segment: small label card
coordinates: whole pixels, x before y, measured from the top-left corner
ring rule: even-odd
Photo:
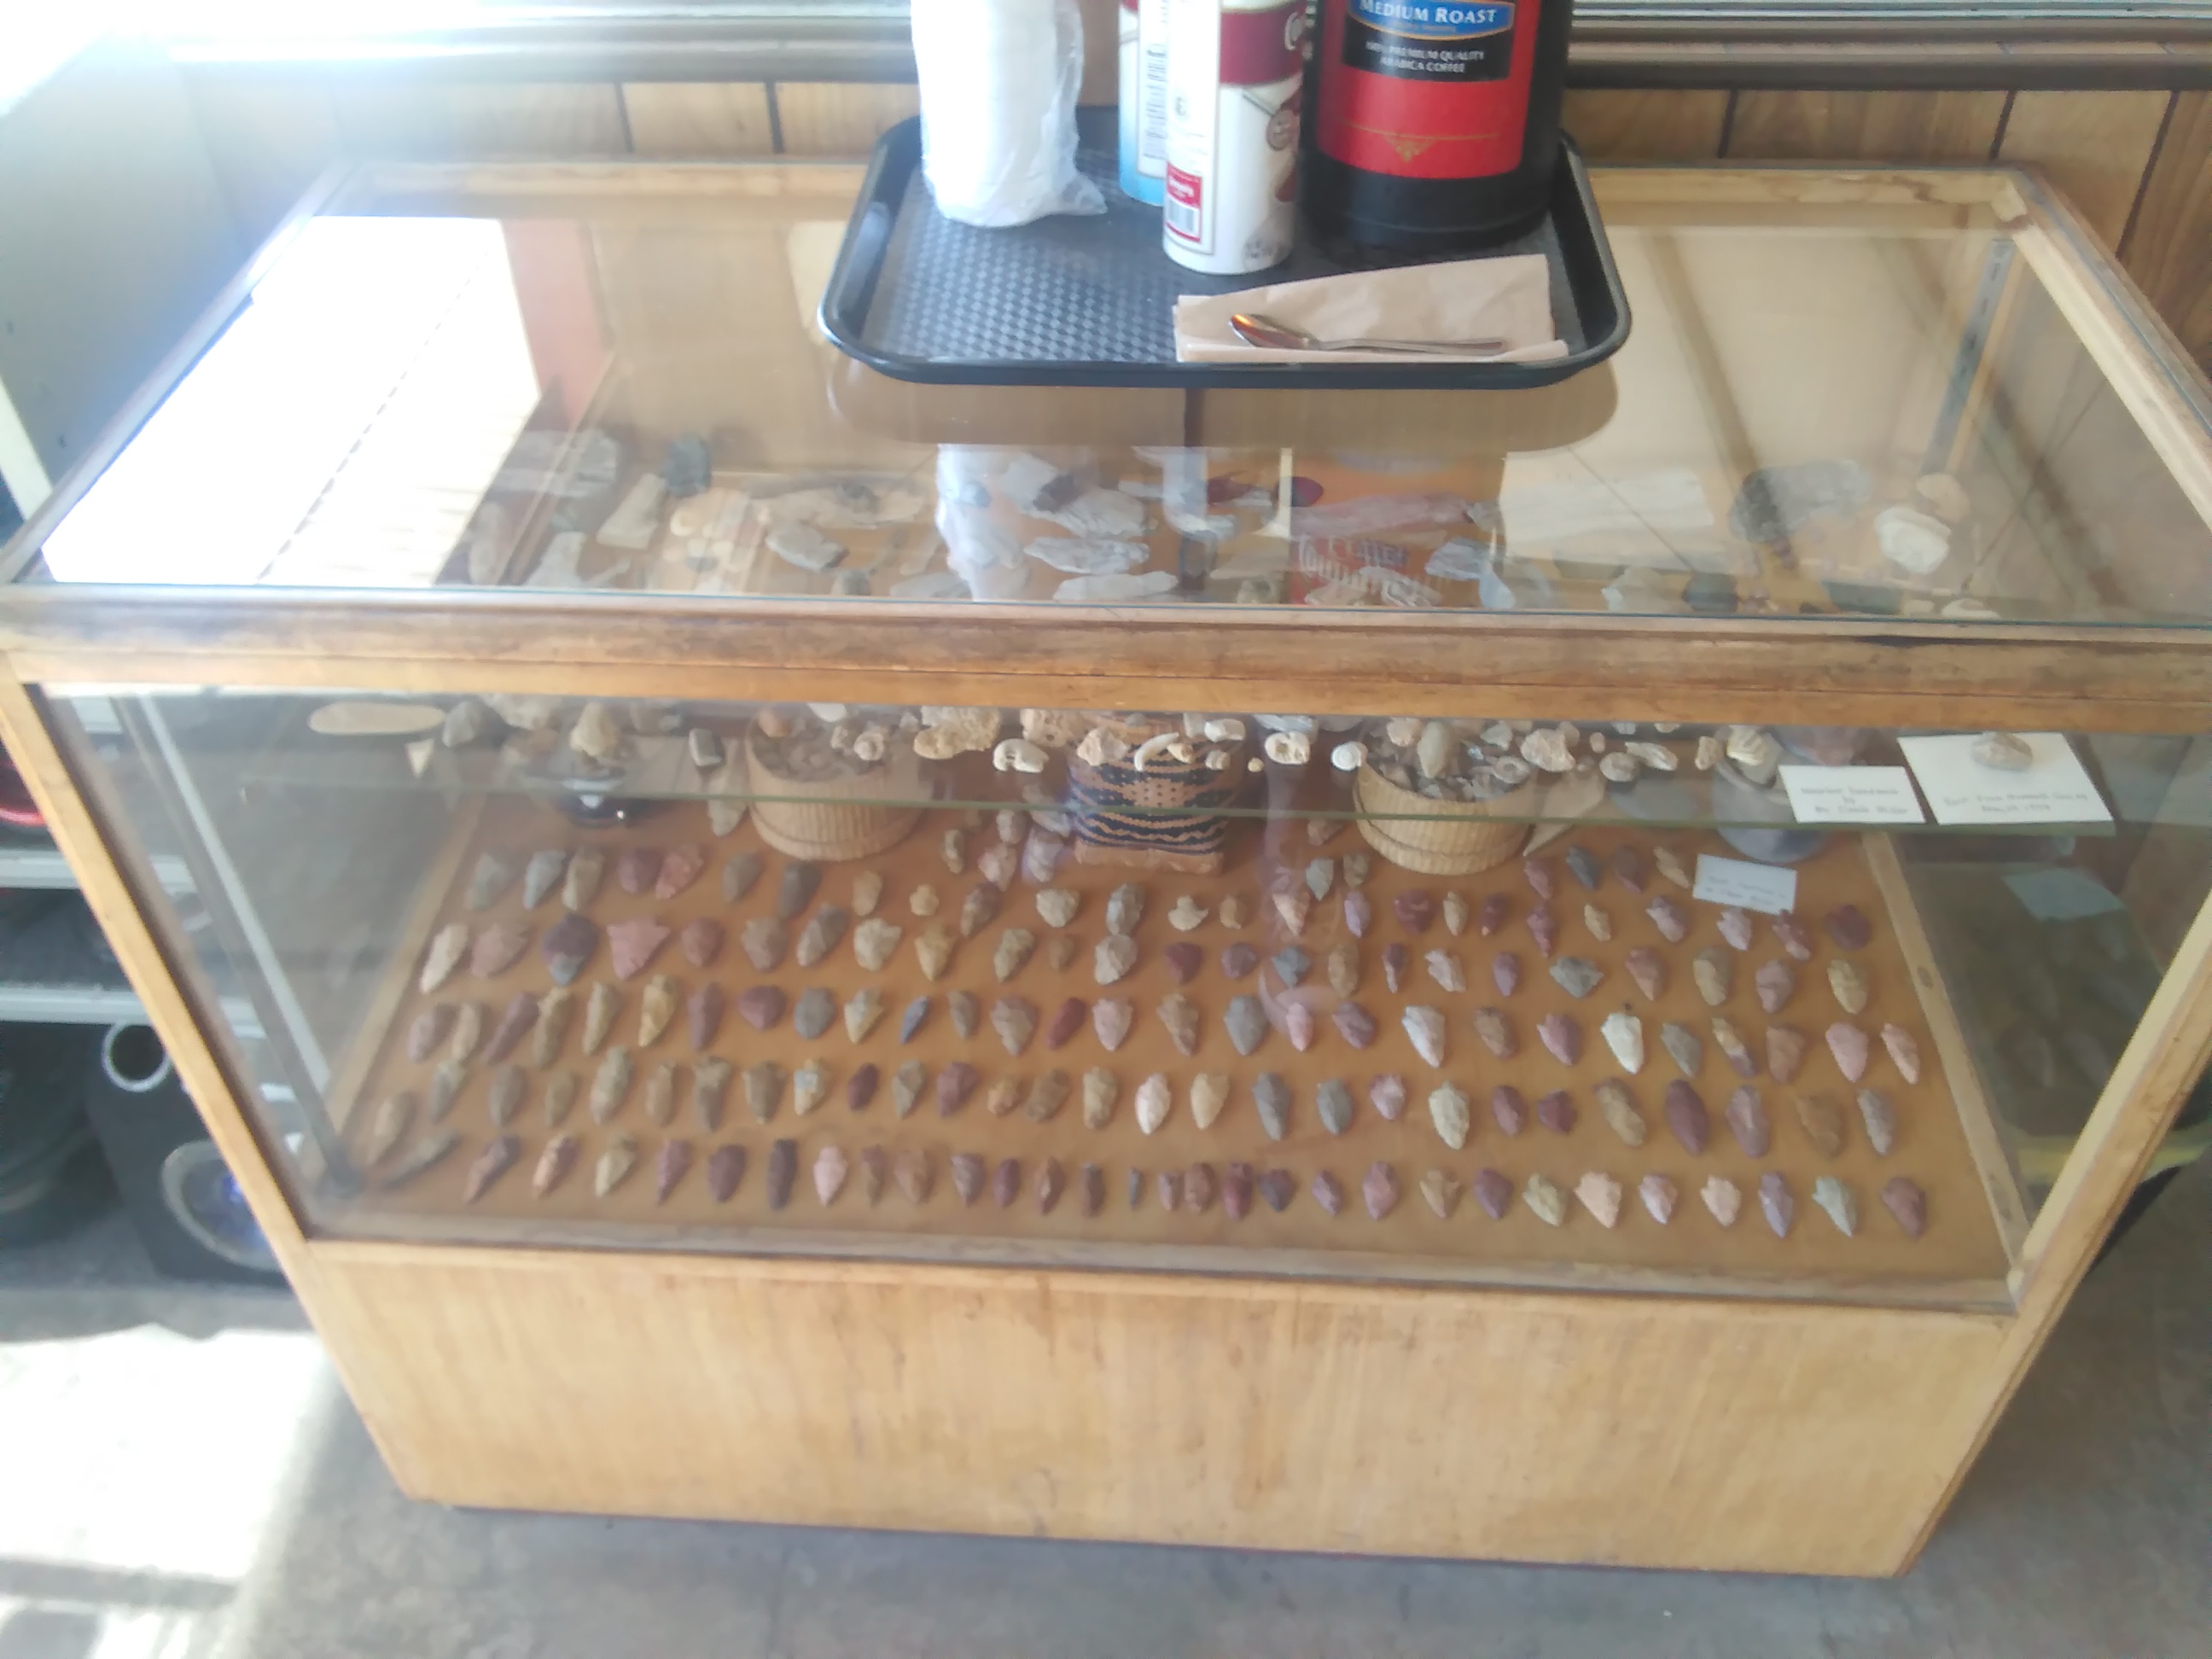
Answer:
[[[2083,919],[2122,909],[2122,902],[2106,887],[2082,872],[2067,867],[2051,867],[2007,875],[2003,880],[2026,909],[2039,921],[2058,921]]]
[[[1796,817],[1800,823],[1917,824],[1926,822],[1906,768],[1886,766],[1841,767],[1784,765],[1778,769]]]
[[[2031,749],[2033,763],[2024,770],[2003,770],[1983,765],[1972,758],[1972,750],[1979,734],[1903,737],[1899,742],[1939,825],[2016,824],[2068,824],[2111,822],[2110,811],[2063,736],[2057,733],[2020,734]]]
[[[1692,897],[1701,901],[1778,915],[1795,909],[1797,877],[1793,870],[1707,854],[1698,855]]]

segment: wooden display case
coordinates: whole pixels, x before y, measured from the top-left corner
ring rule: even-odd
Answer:
[[[10,550],[0,615],[4,735],[396,1475],[410,1494],[457,1504],[1303,1548],[1850,1574],[1906,1568],[2144,1170],[2202,1139],[2191,1093],[2212,1044],[2212,754],[2206,732],[2212,398],[2063,204],[2012,172],[1644,171],[1598,176],[1637,330],[1606,368],[1535,394],[936,392],[878,381],[835,356],[811,323],[854,171],[767,166],[377,168],[337,180],[293,221]],[[1054,560],[1171,575],[1139,598],[1084,599]],[[1830,823],[1808,803],[1846,766],[1875,793]],[[153,870],[182,864],[206,912],[187,929]],[[544,939],[570,912],[567,1015]],[[1976,763],[1938,738],[2026,733]],[[450,927],[477,960],[426,973]]]

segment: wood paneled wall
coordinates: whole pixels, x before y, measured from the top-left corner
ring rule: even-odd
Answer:
[[[2197,361],[2212,369],[2212,92],[1691,89],[1570,91],[1565,121],[1590,159],[1601,161],[1802,161],[2032,163],[2044,168],[2121,259]],[[191,81],[201,125],[246,239],[257,240],[330,162],[345,156],[445,157],[629,154],[665,157],[862,155],[882,131],[917,108],[912,85],[848,83],[390,82],[306,74],[282,80],[201,71]],[[1085,95],[1096,102],[1114,94],[1113,0],[1084,0],[1090,44]]]

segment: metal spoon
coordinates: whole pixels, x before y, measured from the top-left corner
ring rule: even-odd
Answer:
[[[1423,355],[1474,356],[1503,352],[1505,342],[1500,338],[1449,341],[1424,341],[1367,337],[1322,340],[1304,331],[1262,314],[1238,313],[1230,318],[1231,330],[1248,344],[1267,349],[1314,351],[1371,351]]]

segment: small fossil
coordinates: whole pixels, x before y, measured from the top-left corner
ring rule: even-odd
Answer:
[[[728,1085],[734,1071],[731,1061],[717,1056],[701,1059],[693,1068],[692,1107],[702,1128],[709,1134],[720,1131]]]
[[[466,887],[464,902],[466,908],[471,911],[480,911],[491,907],[516,875],[516,865],[510,860],[491,851],[480,854],[473,868]]]
[[[1118,1079],[1113,1073],[1099,1068],[1092,1068],[1085,1073],[1081,1084],[1081,1113],[1085,1127],[1094,1130],[1104,1129],[1110,1122],[1118,1100],[1120,1088]]]
[[[1597,1085],[1593,1093],[1607,1124],[1630,1147],[1641,1147],[1648,1133],[1646,1123],[1626,1085],[1618,1079],[1609,1079]]]
[[[1250,922],[1253,908],[1251,899],[1243,892],[1236,892],[1224,897],[1218,909],[1218,920],[1224,927],[1231,931],[1240,930]]]
[[[1525,1100],[1519,1090],[1510,1085],[1500,1084],[1492,1090],[1491,1099],[1492,1115],[1502,1133],[1510,1137],[1519,1135],[1526,1127],[1528,1113]]]
[[[1158,1006],[1158,1015],[1178,1052],[1188,1058],[1196,1054],[1200,1033],[1200,1017],[1198,1006],[1179,991],[1164,998]]]
[[[1638,1196],[1655,1221],[1663,1226],[1669,1222],[1679,1201],[1679,1188],[1674,1181],[1663,1175],[1655,1173],[1644,1176],[1638,1185]]]
[[[1392,902],[1392,908],[1400,924],[1409,932],[1417,935],[1425,932],[1437,915],[1437,906],[1434,896],[1425,890],[1410,890],[1398,895]]]
[[[1442,902],[1441,915],[1448,933],[1455,938],[1463,934],[1470,920],[1469,906],[1464,896],[1456,890],[1446,891]]]
[[[1311,896],[1302,885],[1277,891],[1272,896],[1275,909],[1288,932],[1294,936],[1301,935],[1310,917],[1314,902]]]
[[[886,1012],[881,993],[872,986],[858,991],[844,1006],[842,1017],[848,1040],[857,1044],[864,1040],[881,1020]]]
[[[1583,913],[1585,927],[1594,939],[1601,943],[1610,941],[1613,933],[1612,921],[1607,913],[1594,904],[1585,903]]]
[[[1761,1209],[1771,1230],[1778,1237],[1786,1237],[1794,1221],[1795,1200],[1786,1179],[1778,1172],[1770,1171],[1760,1175],[1758,1189]]]
[[[1373,1221],[1381,1221],[1396,1207],[1401,1197],[1401,1192],[1395,1170],[1386,1162],[1378,1161],[1370,1164],[1362,1181],[1363,1202]]]
[[[1455,1151],[1463,1149],[1471,1130],[1472,1121],[1469,1098],[1465,1092],[1449,1081],[1432,1091],[1428,1098],[1428,1107],[1433,1126],[1446,1145]]]
[[[1134,1004],[1121,1000],[1101,1000],[1091,1006],[1091,1017],[1094,1030],[1102,1046],[1110,1053],[1118,1050],[1129,1034],[1134,1020]]]
[[[1607,1017],[1601,1024],[1601,1036],[1623,1068],[1632,1076],[1640,1073],[1647,1057],[1642,1020],[1625,1006]]]
[[[1368,1094],[1369,1102],[1379,1116],[1387,1121],[1396,1121],[1403,1114],[1407,1099],[1407,1091],[1404,1078],[1396,1074],[1382,1074],[1370,1080]]]
[[[726,862],[721,875],[721,891],[726,902],[734,904],[743,900],[757,883],[763,872],[763,861],[757,853],[748,850],[738,854]]]
[[[1601,1171],[1588,1171],[1579,1179],[1575,1190],[1577,1197],[1600,1224],[1610,1230],[1618,1224],[1621,1209],[1623,1189],[1619,1181]]]
[[[1335,860],[1322,857],[1310,860],[1304,872],[1304,884],[1312,898],[1317,902],[1326,899],[1333,888],[1336,874]]]
[[[1077,1035],[1084,1026],[1089,1012],[1088,1006],[1079,998],[1069,997],[1060,1004],[1046,1026],[1045,1041],[1048,1048],[1056,1050],[1063,1047]]]
[[[573,1170],[580,1154],[580,1141],[575,1134],[565,1133],[552,1137],[543,1150],[532,1173],[532,1186],[533,1194],[542,1200],[556,1189]]]
[[[1269,960],[1285,987],[1294,988],[1301,984],[1311,969],[1312,959],[1304,950],[1294,945],[1286,947]]]
[[[1154,1073],[1146,1077],[1139,1085],[1135,1096],[1135,1113],[1140,1131],[1148,1135],[1156,1133],[1165,1122],[1172,1106],[1172,1094],[1169,1082],[1164,1074]]]
[[[371,1167],[380,1163],[393,1151],[411,1126],[417,1104],[413,1094],[403,1091],[390,1096],[380,1103],[374,1117],[362,1153],[362,1163]]]
[[[1632,844],[1624,842],[1614,848],[1609,858],[1609,866],[1615,878],[1632,892],[1642,893],[1648,884],[1650,867],[1640,851]]]
[[[1097,946],[1094,952],[1094,978],[1101,987],[1115,983],[1127,975],[1135,966],[1139,953],[1136,941],[1128,935],[1118,932],[1109,933]]]
[[[972,1095],[980,1080],[980,1075],[975,1067],[963,1061],[955,1060],[938,1073],[935,1087],[936,1105],[940,1117],[948,1117],[956,1114]]]
[[[1024,1115],[1030,1122],[1042,1123],[1050,1121],[1065,1103],[1072,1090],[1071,1079],[1065,1072],[1055,1069],[1042,1073],[1030,1084],[1024,1093],[1021,1103]]]
[[[673,899],[691,885],[704,871],[708,862],[708,854],[703,847],[696,843],[685,843],[670,850],[662,859],[655,876],[653,891],[655,896],[663,901]]]
[[[853,947],[855,958],[865,970],[872,972],[880,971],[888,967],[904,937],[904,928],[880,918],[871,918],[860,923],[854,933]]]
[[[1036,1006],[1025,999],[1018,996],[997,999],[993,1005],[991,1014],[992,1025],[1009,1056],[1018,1056],[1024,1051],[1038,1024]]]
[[[984,884],[993,890],[1002,894],[1010,888],[1021,866],[1022,854],[1020,848],[1003,843],[995,843],[985,848],[976,860],[976,870],[984,878]]]
[[[634,1077],[634,1066],[628,1049],[619,1045],[608,1049],[595,1074],[586,1103],[595,1122],[605,1123],[618,1111]]]
[[[1538,1023],[1538,1036],[1544,1046],[1562,1065],[1571,1066],[1579,1060],[1583,1048],[1582,1030],[1572,1017],[1560,1012],[1553,1012],[1544,1016]]]
[[[813,1183],[819,1202],[825,1207],[830,1206],[842,1192],[849,1171],[849,1162],[843,1152],[834,1145],[823,1146],[817,1154],[812,1170]]]
[[[1456,953],[1439,949],[1425,953],[1425,963],[1430,977],[1438,988],[1449,994],[1463,993],[1467,987],[1462,966]]]
[[[747,1154],[743,1146],[726,1145],[718,1147],[708,1156],[705,1168],[705,1179],[710,1196],[716,1204],[726,1204],[733,1197],[747,1168]]]
[[[811,1042],[821,1036],[837,1018],[838,1006],[832,994],[823,988],[815,987],[802,992],[793,1011],[793,1027],[802,1039]]]
[[[1224,1024],[1232,1044],[1240,1054],[1248,1056],[1255,1052],[1265,1039],[1271,1027],[1264,1009],[1256,996],[1243,994],[1231,999],[1224,1016]]]
[[[405,1044],[407,1057],[411,1063],[422,1063],[447,1038],[454,1023],[455,1011],[452,1003],[440,1002],[421,1012],[409,1025]],[[531,1004],[534,1013],[537,1003],[533,998]]]
[[[1686,890],[1693,887],[1693,879],[1689,870],[1683,865],[1679,856],[1669,848],[1662,846],[1654,848],[1653,861],[1660,875],[1671,883]]]
[[[1796,987],[1796,974],[1787,962],[1778,959],[1762,964],[1753,976],[1753,988],[1762,1011],[1770,1015],[1779,1012],[1793,996]]]
[[[1254,1103],[1264,1131],[1272,1140],[1281,1141],[1288,1133],[1292,1097],[1286,1081],[1277,1073],[1262,1073],[1253,1081],[1251,1090]]]
[[[1517,1036],[1511,1020],[1503,1011],[1492,1006],[1486,1006],[1477,1010],[1473,1017],[1473,1024],[1479,1039],[1493,1057],[1502,1060],[1511,1059],[1517,1051]]]
[[[811,901],[820,884],[821,872],[817,866],[807,862],[795,860],[787,866],[780,879],[775,908],[777,919],[787,921],[798,917]]]
[[[1822,1158],[1832,1160],[1842,1155],[1845,1142],[1844,1118],[1838,1107],[1823,1094],[1799,1094],[1795,1097],[1794,1105],[1796,1116],[1809,1141]]]
[[[1493,957],[1492,967],[1493,982],[1501,996],[1510,997],[1517,988],[1522,981],[1522,967],[1517,955],[1510,951],[1502,951]]]
[[[788,945],[787,930],[782,922],[772,918],[754,918],[743,924],[739,935],[740,950],[756,970],[763,973],[773,971],[781,964]]]
[[[1100,1214],[1103,1207],[1105,1198],[1104,1170],[1098,1164],[1086,1163],[1081,1168],[1079,1177],[1083,1214],[1092,1218]]]
[[[1003,931],[994,951],[992,963],[995,977],[1001,984],[1010,981],[1026,965],[1036,947],[1036,935],[1025,928],[1011,927]]]
[[[1538,1122],[1548,1131],[1563,1135],[1571,1133],[1577,1121],[1577,1115],[1567,1091],[1555,1090],[1540,1096],[1535,1103],[1534,1111]]]
[[[1340,997],[1349,997],[1357,993],[1361,981],[1360,959],[1358,948],[1348,941],[1334,946],[1326,960],[1326,975],[1332,990]]]
[[[1778,1082],[1787,1083],[1793,1079],[1801,1067],[1809,1046],[1808,1039],[1793,1027],[1775,1025],[1768,1028],[1765,1035],[1768,1072]]]
[[[915,937],[915,947],[916,960],[926,979],[932,982],[940,980],[950,966],[955,946],[953,935],[941,925],[933,924],[922,929]]]
[[[972,887],[963,897],[957,921],[959,938],[972,938],[995,918],[1001,908],[1002,899],[999,890],[987,883]]]
[[[1741,1190],[1734,1182],[1718,1176],[1711,1176],[1707,1178],[1700,1189],[1700,1198],[1717,1223],[1724,1227],[1732,1226],[1740,1214],[1742,1201]]]
[[[1670,1021],[1663,1024],[1660,1034],[1661,1045],[1684,1076],[1694,1077],[1701,1070],[1704,1050],[1702,1041],[1686,1026],[1678,1022]]]
[[[892,1095],[895,1115],[902,1120],[918,1108],[927,1076],[927,1069],[920,1060],[909,1060],[901,1065],[892,1075]]]
[[[1867,918],[1855,905],[1844,904],[1830,911],[1823,921],[1824,928],[1838,948],[1847,951],[1855,951],[1865,948],[1871,941],[1872,927]]]
[[[580,911],[588,907],[599,891],[604,878],[605,855],[596,848],[575,854],[569,860],[562,883],[562,896],[564,908],[573,911]]]
[[[593,1182],[595,1194],[603,1200],[616,1190],[635,1169],[639,1149],[635,1138],[627,1133],[617,1133],[611,1139],[596,1163]]]
[[[1726,943],[1738,951],[1747,951],[1751,947],[1753,933],[1753,921],[1748,912],[1738,906],[1729,906],[1723,908],[1717,920],[1718,930]]]
[[[1811,960],[1813,945],[1812,937],[1802,923],[1793,914],[1784,913],[1772,918],[1769,927],[1790,958],[1801,963]]]
[[[771,986],[756,986],[741,992],[732,1005],[738,1017],[757,1031],[767,1031],[781,1020],[787,1006],[786,994],[779,988]]]
[[[647,982],[641,1000],[637,1046],[641,1048],[653,1047],[672,1022],[681,1003],[680,989],[672,976],[657,974]]]
[[[1729,954],[1716,947],[1707,946],[1698,951],[1692,959],[1692,979],[1699,995],[1708,1006],[1722,1006],[1732,993],[1734,959]]]
[[[1557,872],[1549,860],[1530,855],[1522,860],[1522,872],[1525,880],[1540,899],[1548,900],[1556,895],[1557,889]]]
[[[1848,1082],[1856,1084],[1863,1078],[1871,1057],[1871,1040],[1863,1029],[1848,1022],[1839,1021],[1832,1024],[1826,1030],[1826,1041],[1838,1070]]]
[[[459,1005],[454,1015],[447,1051],[448,1060],[455,1065],[465,1064],[473,1056],[483,1040],[486,1028],[483,1006],[473,1001],[465,1001]],[[549,993],[545,1002],[562,993]],[[541,1018],[546,1012],[541,1002]]]
[[[1385,946],[1381,955],[1386,989],[1394,994],[1401,990],[1406,982],[1410,966],[1410,951],[1402,942],[1394,941]]]
[[[1832,993],[1840,1006],[1849,1014],[1856,1015],[1864,1012],[1869,1001],[1869,985],[1863,970],[1855,961],[1843,957],[1831,959],[1827,966],[1827,977]]]
[[[1331,1079],[1323,1081],[1316,1090],[1316,1102],[1317,1113],[1324,1127],[1332,1135],[1341,1135],[1348,1132],[1353,1121],[1354,1104],[1350,1088],[1341,1079]]]
[[[784,1070],[774,1061],[760,1061],[745,1068],[740,1076],[747,1109],[757,1121],[764,1124],[773,1119],[780,1104],[785,1080]]]
[[[1559,930],[1557,920],[1548,906],[1540,904],[1531,910],[1526,920],[1526,926],[1540,955],[1548,958],[1554,953],[1559,939]]]
[[[671,1139],[665,1142],[655,1161],[655,1204],[664,1205],[690,1166],[693,1153],[690,1143],[682,1139]]]
[[[548,1080],[544,1098],[544,1115],[548,1127],[557,1127],[566,1121],[572,1111],[580,1086],[576,1076],[572,1072],[562,1071],[555,1073]]]
[[[1887,1157],[1896,1145],[1897,1127],[1894,1109],[1886,1095],[1877,1089],[1863,1088],[1856,1091],[1856,1102],[1871,1147],[1877,1156]]]
[[[1686,1151],[1694,1156],[1702,1153],[1710,1139],[1710,1116],[1704,1100],[1689,1083],[1677,1079],[1667,1084],[1662,1110],[1671,1132]]]
[[[950,1159],[951,1178],[956,1192],[963,1206],[972,1206],[983,1190],[987,1167],[981,1157],[969,1153],[954,1153]]]
[[[1523,1198],[1528,1208],[1547,1224],[1554,1226],[1563,1225],[1566,1216],[1565,1196],[1559,1187],[1540,1173],[1529,1176],[1523,1189]]]
[[[1731,1021],[1717,1014],[1711,1020],[1711,1028],[1716,1042],[1732,1069],[1743,1077],[1754,1077],[1758,1071],[1757,1060],[1745,1040]]]
[[[1109,934],[1131,935],[1141,920],[1146,906],[1146,891],[1142,886],[1135,884],[1124,884],[1115,887],[1109,897],[1106,910],[1106,923]]]
[[[938,915],[941,902],[940,896],[933,886],[925,884],[916,886],[908,896],[908,904],[910,914],[917,919],[927,919]]]
[[[665,1127],[673,1122],[676,1112],[676,1090],[677,1067],[672,1061],[657,1064],[647,1078],[644,1109],[650,1121],[658,1126]]]
[[[1493,893],[1485,897],[1476,914],[1476,929],[1480,937],[1488,937],[1495,933],[1510,919],[1510,902],[1504,895]]]
[[[611,970],[617,980],[631,980],[650,965],[660,948],[672,935],[672,930],[654,918],[633,918],[611,924],[606,930]]]
[[[1771,1127],[1758,1091],[1747,1085],[1733,1091],[1723,1113],[1724,1121],[1742,1151],[1750,1158],[1765,1157],[1771,1145]]]
[[[1908,1083],[1917,1084],[1922,1076],[1922,1060],[1917,1041],[1909,1031],[1893,1024],[1884,1024],[1881,1031],[1881,1040],[1892,1060]]]
[[[1471,1189],[1478,1205],[1492,1220],[1503,1220],[1511,1205],[1513,1188],[1510,1180],[1495,1169],[1486,1168],[1477,1172]]]
[[[1646,914],[1664,939],[1671,943],[1679,943],[1687,937],[1689,915],[1676,901],[1665,894],[1655,896],[1646,907]]]
[[[819,907],[800,933],[794,950],[795,960],[801,968],[813,966],[825,959],[842,939],[849,920],[848,912],[836,904]]]
[[[799,1067],[792,1075],[793,1107],[795,1113],[802,1116],[810,1115],[826,1100],[831,1079],[830,1066],[820,1059],[812,1059]]]
[[[1402,1016],[1403,1029],[1417,1053],[1429,1066],[1441,1067],[1444,1062],[1446,1022],[1443,1014],[1436,1009],[1418,1005],[1407,1007]]]
[[[1597,964],[1584,957],[1570,956],[1555,960],[1550,964],[1549,972],[1554,981],[1571,996],[1579,999],[1588,997],[1605,978],[1604,971]]]
[[[1366,893],[1356,890],[1346,893],[1343,903],[1343,914],[1346,927],[1354,939],[1364,938],[1373,925],[1373,906]]]
[[[1917,1238],[1923,1233],[1926,1224],[1926,1199],[1922,1188],[1909,1178],[1899,1176],[1885,1182],[1880,1192],[1881,1200],[1908,1237]]]
[[[1179,895],[1168,914],[1167,920],[1170,927],[1178,932],[1190,932],[1204,925],[1210,914],[1209,910],[1198,905],[1188,894]]]
[[[620,993],[605,981],[594,982],[586,1000],[580,1045],[583,1054],[587,1056],[597,1053],[611,1034],[621,1005]]]

